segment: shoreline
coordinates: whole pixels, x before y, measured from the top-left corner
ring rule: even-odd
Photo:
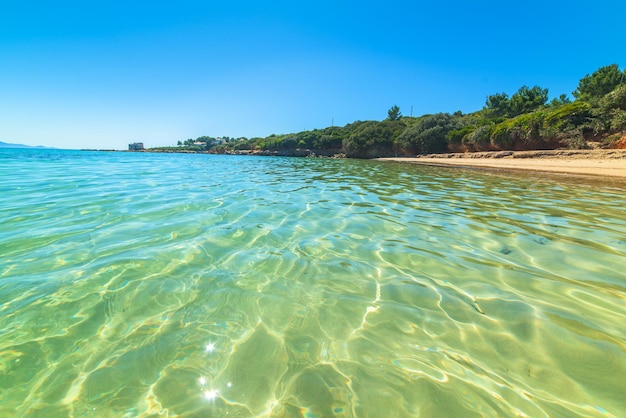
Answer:
[[[601,176],[626,179],[626,150],[614,149],[599,149],[597,150],[562,150],[528,151],[496,151],[469,153],[454,153],[421,155],[414,157],[400,157],[378,158],[379,161],[389,161],[427,165],[491,169],[489,170],[527,171],[584,176]]]

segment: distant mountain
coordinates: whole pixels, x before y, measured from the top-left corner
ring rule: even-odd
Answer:
[[[16,144],[1,142],[0,140],[0,148],[34,148],[47,149],[51,149],[51,148],[43,146],[32,146],[21,144]]]

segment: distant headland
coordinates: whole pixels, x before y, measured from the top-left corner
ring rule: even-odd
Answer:
[[[0,148],[28,148],[49,149],[55,149],[53,148],[47,147],[39,145],[40,146],[33,146],[22,144],[18,144],[2,142],[0,140]]]

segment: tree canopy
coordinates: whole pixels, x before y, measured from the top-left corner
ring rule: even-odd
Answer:
[[[548,89],[543,89],[537,86],[530,88],[526,86],[522,86],[516,93],[511,96],[510,103],[510,110],[509,115],[513,117],[534,111],[544,106],[548,99]]]
[[[548,99],[548,89],[544,89],[538,86],[530,88],[526,86],[522,86],[518,91],[509,98],[506,93],[497,93],[487,97],[485,107],[489,116],[494,117],[513,117],[536,110],[545,105]]]
[[[391,121],[393,121],[397,120],[402,116],[400,110],[400,108],[398,106],[394,105],[388,111],[388,115],[387,119]]]
[[[588,74],[580,80],[577,89],[573,92],[573,96],[577,99],[587,101],[601,98],[603,96],[611,92],[623,82],[626,74],[626,69],[624,72],[620,71],[617,64],[613,64],[599,68],[590,75]]]
[[[508,94],[504,93],[497,93],[487,97],[485,105],[485,109],[488,110],[490,115],[497,117],[505,116],[508,114],[510,103],[509,99]]]

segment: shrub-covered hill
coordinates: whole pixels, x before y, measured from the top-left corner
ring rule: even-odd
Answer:
[[[573,94],[573,101],[565,94],[548,102],[548,89],[524,86],[510,96],[506,93],[497,93],[487,97],[485,105],[481,110],[468,114],[459,112],[430,114],[417,117],[403,117],[397,105],[389,109],[387,118],[381,121],[357,121],[348,125],[258,138],[215,138],[206,136],[179,142],[178,146],[160,150],[221,153],[256,152],[285,155],[342,155],[355,158],[370,158],[392,156],[406,156],[429,153],[499,150],[522,150],[566,148],[585,148],[592,145],[610,148],[626,132],[626,70],[621,71],[616,63],[601,68],[582,78]]]

